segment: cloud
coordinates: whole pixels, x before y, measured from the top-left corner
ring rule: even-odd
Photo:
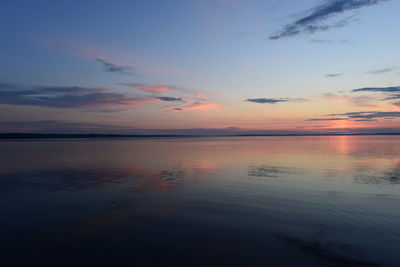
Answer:
[[[356,119],[353,121],[369,121],[367,122],[372,121],[378,121],[375,119],[371,119],[365,118],[367,119]]]
[[[314,118],[312,119],[308,119],[305,121],[336,121],[343,120],[347,120],[347,118]]]
[[[67,108],[94,107],[122,105],[129,106],[138,103],[160,101],[160,100],[153,97],[145,96],[129,96],[119,93],[106,92],[108,91],[102,88],[70,87],[44,87],[24,88],[14,85],[0,84],[0,104],[21,105],[40,106],[44,107]]]
[[[178,111],[195,110],[206,109],[212,107],[219,106],[219,104],[213,103],[209,103],[207,99],[203,93],[197,92],[187,89],[176,86],[160,84],[156,85],[150,85],[139,83],[124,83],[119,85],[126,86],[130,88],[137,89],[144,92],[154,94],[166,93],[181,92],[187,95],[184,97],[180,97],[162,96],[158,97],[152,96],[156,99],[167,102],[182,102],[178,104],[164,106],[165,109],[169,109],[173,111]]]
[[[365,88],[353,89],[352,92],[400,92],[400,86],[395,86],[393,87],[369,87]]]
[[[400,102],[396,102],[394,103],[390,103],[393,105],[397,107],[400,107]],[[399,97],[400,99],[400,96]]]
[[[320,23],[329,19],[337,15],[344,13],[348,11],[365,7],[375,5],[388,0],[329,0],[326,4],[318,6],[313,9],[310,14],[295,21],[287,25],[280,31],[270,37],[271,40],[276,40],[285,37],[294,36],[303,33],[313,33],[317,31],[321,31],[328,30],[332,28],[342,27],[348,24],[350,18],[343,19],[333,24],[327,25],[321,25]]]
[[[148,85],[137,83],[123,83],[125,84],[120,84],[131,88],[141,90],[141,91],[149,93],[154,93],[156,94],[161,93],[172,92],[181,91],[185,91],[175,86],[169,85]]]
[[[336,102],[347,102],[352,105],[356,106],[367,107],[375,107],[377,106],[370,103],[377,100],[377,98],[376,97],[368,96],[356,96],[338,95],[330,93],[326,93],[321,96],[325,100]]]
[[[400,112],[382,112],[378,111],[376,112],[366,113],[349,115],[350,118],[379,118],[396,117],[400,117]]]
[[[394,93],[392,94],[388,94],[390,95],[382,99],[380,99],[384,101],[389,100],[393,100],[400,99],[400,90],[400,86],[395,86],[393,87],[375,87],[367,88],[353,89],[352,92],[374,92],[389,93]],[[397,93],[398,91],[399,93]]]
[[[301,33],[302,33],[302,31],[310,33],[314,33],[318,31],[324,31],[328,30],[332,28],[338,28],[346,26],[348,23],[348,19],[345,19],[333,25],[327,26],[328,25],[322,26],[309,25],[305,26],[303,25],[299,26],[295,26],[291,25],[286,26],[284,30],[279,32],[275,35],[271,36],[269,39],[273,40],[277,40],[281,38],[286,37],[297,35]]]
[[[26,94],[35,94],[58,93],[60,94],[65,93],[97,93],[107,91],[102,88],[89,88],[74,86],[39,86],[27,89],[21,86],[14,84],[4,83],[0,83],[0,93],[6,94],[8,91],[11,95]]]
[[[363,112],[354,112],[339,114],[329,114],[325,116],[346,116],[347,118],[362,119],[384,118],[393,118],[400,117],[400,112],[390,112],[372,111],[367,111]]]
[[[372,113],[376,111],[365,111],[363,112],[351,112],[339,114],[328,114],[324,116],[343,116],[356,115],[366,113]]]
[[[332,73],[334,74],[329,74],[325,75],[325,77],[330,78],[338,77],[343,75],[343,73]]]
[[[300,98],[250,98],[243,101],[248,102],[263,104],[274,104],[282,102],[302,102],[306,101],[306,99]]]
[[[366,72],[368,74],[382,74],[393,71],[394,70],[398,68],[392,67],[388,67],[390,68],[386,68],[374,70]]]
[[[183,99],[179,97],[180,98],[174,97],[157,97],[155,98],[159,99],[163,101],[172,102],[183,102]]]
[[[95,61],[101,63],[102,67],[103,65],[103,70],[106,72],[112,72],[122,74],[132,74],[133,72],[133,67],[125,65],[118,65],[110,62],[104,59],[100,58],[96,58]]]
[[[163,101],[180,101],[190,103],[203,102],[207,101],[207,97],[201,92],[195,91],[177,86],[164,84],[150,85],[139,83],[122,83],[118,85],[120,85],[139,90],[143,92],[154,94],[169,93],[174,93],[179,92],[185,94],[185,97],[154,97]]]
[[[201,110],[216,107],[220,105],[221,104],[202,102],[196,102],[186,105],[185,104],[183,105],[169,106],[169,108],[173,108],[174,111],[184,111],[197,110]]]
[[[309,41],[313,43],[323,44],[327,44],[342,43],[342,44],[347,43],[348,43],[352,42],[346,39],[335,40],[323,39],[313,39]]]
[[[363,121],[376,121],[377,118],[383,118],[387,119],[388,118],[396,118],[400,117],[400,112],[391,112],[371,111],[365,111],[361,112],[352,112],[337,114],[328,114],[324,116],[332,116],[336,118],[323,118],[309,119],[305,121],[338,121],[342,120]]]
[[[389,96],[381,100],[393,100],[400,99],[400,94],[393,94]]]
[[[250,102],[264,104],[275,104],[281,102],[285,102],[289,101],[286,99],[282,99],[268,98],[258,98],[250,99],[251,98],[247,99],[246,98],[245,102]]]

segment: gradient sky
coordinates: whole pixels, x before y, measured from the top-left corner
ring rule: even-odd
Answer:
[[[52,0],[3,0],[0,9],[1,50],[0,73],[0,132],[89,133],[188,133],[205,134],[250,133],[319,133],[398,132],[400,124],[400,60],[399,56],[400,0],[145,0],[92,1]]]

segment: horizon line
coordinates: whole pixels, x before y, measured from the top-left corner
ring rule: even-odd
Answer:
[[[14,133],[0,133],[0,139],[6,140],[31,139],[80,139],[78,138],[87,139],[93,139],[98,138],[102,139],[121,138],[179,138],[202,137],[271,137],[283,137],[320,136],[373,136],[396,135],[400,135],[400,132],[368,133],[313,133],[305,134],[307,133],[291,134],[237,134],[215,135],[190,135],[168,134],[109,134],[87,133],[22,133],[16,132]]]

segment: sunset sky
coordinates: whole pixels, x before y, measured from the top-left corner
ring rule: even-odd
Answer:
[[[355,133],[398,132],[400,128],[400,1],[394,0],[139,0],[98,1],[44,0],[3,0],[0,9],[1,50],[0,73],[0,132],[163,134],[310,133]]]

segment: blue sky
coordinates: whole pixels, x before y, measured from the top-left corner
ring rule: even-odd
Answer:
[[[400,2],[395,0],[357,0],[261,1],[227,0],[115,1],[14,1],[2,1],[0,21],[2,59],[0,63],[0,131],[137,132],[171,132],[175,130],[222,129],[229,131],[306,132],[396,131],[399,125],[397,113],[400,105],[393,96],[397,91],[388,92],[384,90],[351,92],[355,89],[368,87],[381,88],[400,86],[400,64],[398,56]],[[392,112],[390,117],[373,116],[363,121],[341,115],[333,120],[321,120],[330,114],[345,114],[351,112]],[[256,102],[247,99],[262,99]]]

